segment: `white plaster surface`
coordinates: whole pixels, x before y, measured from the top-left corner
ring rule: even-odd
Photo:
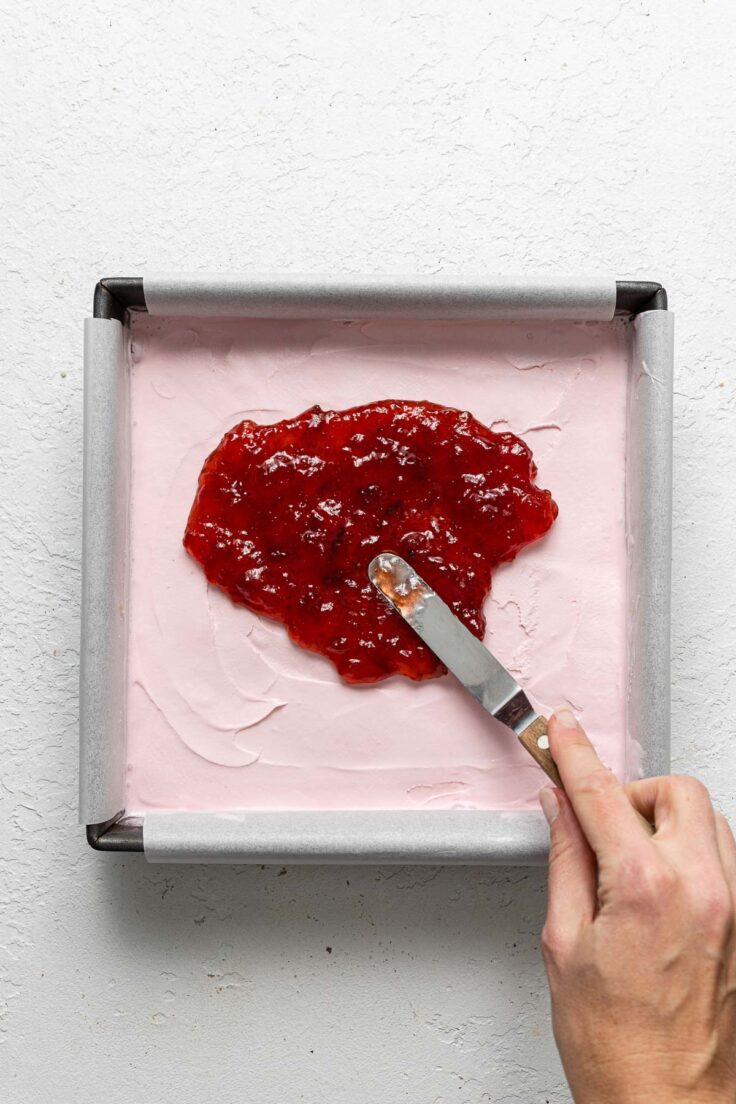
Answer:
[[[546,893],[543,872],[526,870],[150,868],[135,856],[108,857],[87,851],[75,820],[81,441],[81,327],[98,276],[180,268],[358,272],[603,271],[664,280],[677,316],[673,634],[673,765],[700,774],[722,808],[734,817],[736,405],[736,222],[733,43],[736,9],[730,0],[569,0],[292,2],[13,0],[0,11],[0,160],[3,169],[0,538],[2,542],[0,706],[0,1096],[9,1104],[216,1104],[306,1101],[310,1104],[507,1104],[569,1100],[552,1041],[538,943]]]

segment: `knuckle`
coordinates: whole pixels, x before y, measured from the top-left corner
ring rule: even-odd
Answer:
[[[656,893],[667,893],[672,891],[680,885],[682,877],[676,866],[670,865],[670,863],[662,861],[657,861],[649,872],[649,877],[653,891]]]
[[[614,775],[605,767],[601,765],[579,780],[574,788],[577,796],[588,797],[595,799],[607,795],[617,785]]]
[[[548,919],[542,929],[540,941],[543,958],[547,966],[555,968],[559,967],[565,959],[568,948],[568,942],[559,927]]]
[[[698,779],[689,775],[673,775],[669,782],[672,792],[676,792],[686,797],[699,802],[710,802],[710,797],[709,792],[705,785]]]
[[[702,890],[697,895],[694,901],[694,909],[702,928],[711,935],[721,936],[732,929],[734,918],[732,898],[727,886],[723,883],[711,885]]]
[[[666,904],[678,889],[680,884],[680,877],[675,869],[665,864],[660,863],[646,870],[644,876],[644,886],[649,897],[658,903]]]
[[[676,870],[665,863],[651,860],[645,861],[635,857],[628,857],[621,862],[618,873],[619,894],[622,900],[629,904],[645,907],[649,911],[659,911],[670,904],[672,897],[679,889],[680,878]]]

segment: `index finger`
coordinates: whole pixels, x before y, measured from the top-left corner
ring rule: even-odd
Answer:
[[[555,710],[550,718],[548,730],[551,751],[564,784],[565,790],[587,839],[600,862],[620,852],[623,844],[630,853],[631,847],[648,840],[650,834],[613,773],[604,766],[582,728],[569,708],[562,707]]]

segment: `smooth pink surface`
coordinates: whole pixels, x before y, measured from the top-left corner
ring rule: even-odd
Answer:
[[[621,776],[625,771],[624,707],[626,676],[624,477],[628,339],[625,325],[267,322],[152,318],[144,315],[134,319],[132,366],[132,487],[127,812],[134,814],[150,809],[520,808],[533,806],[544,777],[508,732],[489,718],[450,677],[418,684],[399,678],[371,687],[343,685],[327,660],[293,646],[281,626],[260,618],[211,588],[180,542],[202,462],[228,428],[245,417],[268,422],[296,415],[314,402],[335,410],[384,398],[426,399],[467,409],[488,425],[509,428],[530,443],[539,467],[539,484],[550,489],[561,511],[549,536],[497,570],[489,603],[487,644],[524,684],[538,708],[547,711],[564,698],[577,710],[605,760]]]

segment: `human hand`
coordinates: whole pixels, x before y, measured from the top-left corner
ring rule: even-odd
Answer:
[[[713,810],[707,790],[695,779],[679,776],[646,779],[622,786],[602,764],[570,710],[557,710],[550,720],[548,740],[566,790],[544,788],[539,798],[550,825],[549,903],[542,943],[551,992],[554,1034],[576,1104],[732,1104],[736,1099],[736,941],[733,934],[736,890],[736,843],[726,820]],[[652,835],[635,809],[656,827]]]

